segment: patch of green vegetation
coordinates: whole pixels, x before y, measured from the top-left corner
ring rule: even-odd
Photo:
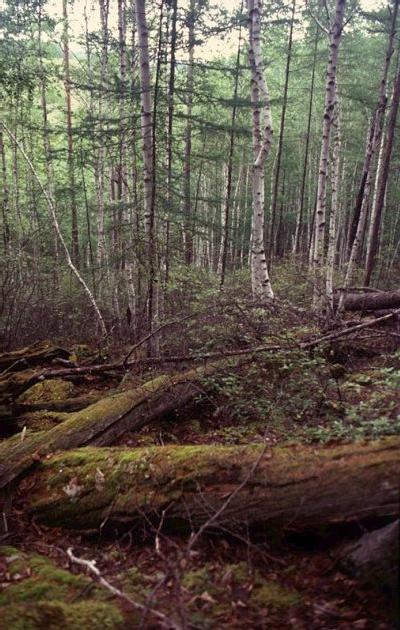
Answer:
[[[263,608],[265,607],[278,610],[290,607],[298,604],[301,600],[301,596],[296,591],[287,589],[278,583],[273,581],[264,581],[261,586],[256,586],[252,592],[250,598],[251,605],[255,608]]]
[[[10,549],[0,547],[0,556],[4,556],[8,565],[8,572],[15,579],[0,595],[0,605],[4,605],[28,601],[32,602],[44,599],[52,599],[63,600],[75,592],[78,593],[91,583],[83,575],[75,575],[58,567],[47,558],[37,555],[28,555],[15,550],[10,554]]]
[[[344,441],[355,440],[364,438],[377,439],[381,437],[400,434],[400,407],[398,394],[400,387],[400,370],[394,367],[390,367],[351,374],[340,386],[343,412],[341,418],[337,418],[334,414],[328,421],[313,427],[306,427],[303,431],[303,437],[308,441],[327,442],[331,440],[340,440]]]
[[[193,595],[200,595],[205,592],[209,593],[212,596],[220,595],[222,591],[221,587],[220,587],[215,584],[215,579],[210,564],[206,563],[205,565],[198,569],[187,572],[182,579],[182,586]]]
[[[95,630],[105,628],[119,628],[123,620],[118,604],[104,601],[110,597],[107,592],[95,586],[90,579],[82,575],[76,575],[59,567],[46,557],[35,554],[27,554],[13,547],[0,547],[0,556],[5,559],[11,579],[9,585],[5,587],[0,595],[0,630],[32,630],[53,629],[80,630],[86,628]]]
[[[123,628],[123,618],[121,613],[115,605],[103,602],[85,601],[70,603],[55,600],[53,601],[42,601],[37,603],[17,604],[12,604],[4,608],[1,612],[0,629],[5,630],[82,630],[98,630]]]
[[[51,380],[46,380],[36,383],[18,397],[17,402],[20,403],[31,404],[65,400],[71,397],[73,393],[74,387],[71,382],[60,379],[49,379]]]

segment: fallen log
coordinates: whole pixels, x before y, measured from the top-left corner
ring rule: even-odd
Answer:
[[[68,359],[70,352],[62,348],[45,344],[43,344],[36,347],[27,347],[14,351],[0,354],[0,371],[6,370],[9,371],[19,371],[42,363],[49,362],[55,359]]]
[[[400,290],[381,292],[383,291],[360,293],[351,293],[345,296],[343,306],[345,311],[359,311],[363,312],[392,309],[396,309],[400,307]]]
[[[19,487],[24,508],[35,520],[47,525],[91,531],[107,526],[113,528],[160,523],[196,528],[205,524],[212,528],[248,525],[268,526],[291,531],[299,531],[320,526],[397,515],[399,507],[400,438],[392,437],[373,442],[315,448],[301,445],[294,447],[267,449],[263,445],[231,446],[209,445],[156,447],[133,449],[107,448],[88,448],[60,454],[42,462],[34,475],[26,478]]]
[[[80,411],[71,414],[68,420],[44,433],[28,434],[22,442],[17,435],[0,443],[0,489],[29,468],[42,457],[59,450],[65,450],[87,445],[112,445],[124,432],[136,430],[185,404],[201,394],[204,390],[201,385],[202,378],[210,375],[227,365],[220,362],[176,374],[160,376],[133,390],[122,391],[104,398]]]

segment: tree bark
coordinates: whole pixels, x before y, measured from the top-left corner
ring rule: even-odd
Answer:
[[[302,531],[340,523],[356,522],[397,515],[399,507],[398,478],[400,471],[400,438],[392,437],[369,443],[358,443],[322,448],[303,446],[269,449],[262,445],[232,446],[211,445],[153,447],[134,449],[83,449],[57,455],[41,463],[34,477],[23,482],[21,494],[25,509],[36,521],[47,525],[84,530],[139,526],[154,523],[195,528],[208,523],[210,528],[248,526],[258,526],[287,531]]]
[[[360,295],[356,293],[352,294],[351,293],[345,296],[343,302],[343,310],[348,311],[372,311],[399,308],[400,306],[400,290],[396,290],[394,291],[380,292],[364,293]]]
[[[366,187],[371,178],[371,172],[374,156],[379,144],[382,132],[384,114],[386,109],[387,95],[386,96],[387,81],[391,58],[393,54],[398,10],[399,6],[399,0],[395,0],[393,10],[387,48],[382,76],[379,89],[378,101],[372,117],[367,137],[366,150],[360,184],[349,232],[349,237],[347,246],[349,258],[351,255],[354,241],[357,235],[358,224],[362,215],[362,206]]]
[[[249,23],[249,58],[251,70],[251,99],[253,111],[253,155],[252,178],[252,199],[253,211],[251,237],[251,272],[253,297],[263,300],[272,300],[274,296],[269,276],[264,241],[264,173],[265,163],[270,152],[273,134],[270,101],[268,89],[263,74],[263,61],[261,47],[261,0],[247,0]]]
[[[71,81],[70,76],[69,49],[69,38],[68,31],[69,25],[68,21],[67,0],[63,0],[63,49],[64,71],[64,82],[66,106],[67,132],[67,154],[69,189],[69,194],[71,206],[71,256],[74,264],[78,269],[80,265],[79,244],[78,217],[76,200],[75,181],[74,153],[72,127]]]
[[[316,33],[314,42],[313,61],[310,86],[310,97],[309,101],[305,149],[304,154],[304,159],[301,184],[300,201],[299,213],[297,219],[293,250],[295,255],[301,251],[303,237],[304,225],[303,227],[304,208],[305,192],[307,172],[309,157],[310,136],[314,96],[315,77],[316,69],[317,52],[319,39],[319,28],[317,25],[316,29]]]
[[[328,171],[330,139],[335,109],[336,91],[336,79],[339,47],[341,40],[346,0],[336,0],[335,19],[329,31],[329,56],[326,74],[325,97],[319,170],[317,192],[317,201],[315,219],[314,236],[313,266],[315,275],[314,282],[314,307],[319,308],[323,299],[322,278],[321,272],[324,263],[325,253],[326,198],[326,191]]]
[[[369,285],[375,262],[378,246],[378,240],[382,214],[387,184],[389,173],[389,169],[393,146],[397,115],[400,101],[400,68],[398,68],[394,83],[392,100],[389,115],[384,150],[382,158],[382,167],[379,174],[374,208],[372,214],[366,262],[365,266],[364,281],[365,286]]]
[[[141,106],[141,123],[143,170],[144,212],[144,226],[147,249],[148,285],[147,316],[148,329],[152,330],[154,311],[154,287],[156,279],[156,263],[155,259],[156,253],[155,233],[154,166],[153,132],[154,130],[151,91],[151,82],[149,48],[149,35],[146,15],[145,0],[135,0],[135,11],[138,36],[140,72]]]
[[[277,209],[278,191],[281,167],[281,162],[283,149],[286,113],[290,72],[290,68],[292,53],[293,32],[295,11],[296,5],[296,0],[292,0],[291,16],[290,23],[288,42],[284,89],[281,119],[276,162],[276,167],[272,193],[270,228],[269,247],[268,256],[270,265],[274,254],[278,256],[278,245],[279,229],[275,232],[275,228]]]

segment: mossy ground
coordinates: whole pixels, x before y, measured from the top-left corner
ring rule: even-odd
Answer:
[[[49,379],[35,384],[18,397],[17,402],[26,404],[41,403],[56,401],[61,401],[72,397],[75,388],[71,382],[60,379]]]
[[[65,568],[58,567],[54,562],[42,555],[25,553],[14,547],[0,547],[0,560],[5,570],[5,576],[0,593],[0,629],[5,630],[41,630],[45,628],[73,630],[111,628],[122,627],[123,616],[117,603],[109,601],[107,593],[95,586],[90,579],[80,574],[76,575]]]

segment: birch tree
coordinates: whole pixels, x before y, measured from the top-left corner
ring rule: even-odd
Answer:
[[[271,284],[268,271],[264,241],[264,172],[265,164],[270,152],[273,132],[270,101],[268,89],[264,76],[261,46],[261,0],[247,0],[249,35],[249,59],[251,71],[251,97],[253,116],[253,154],[252,177],[252,211],[251,250],[251,276],[253,297],[263,300],[273,299],[274,295]]]
[[[328,35],[329,45],[329,54],[325,85],[325,97],[318,179],[317,192],[317,200],[315,217],[313,258],[314,278],[314,307],[320,308],[323,296],[322,279],[322,269],[325,257],[326,198],[330,142],[331,134],[335,111],[337,66],[339,49],[342,33],[346,0],[336,0],[335,17],[328,30],[324,28]]]

